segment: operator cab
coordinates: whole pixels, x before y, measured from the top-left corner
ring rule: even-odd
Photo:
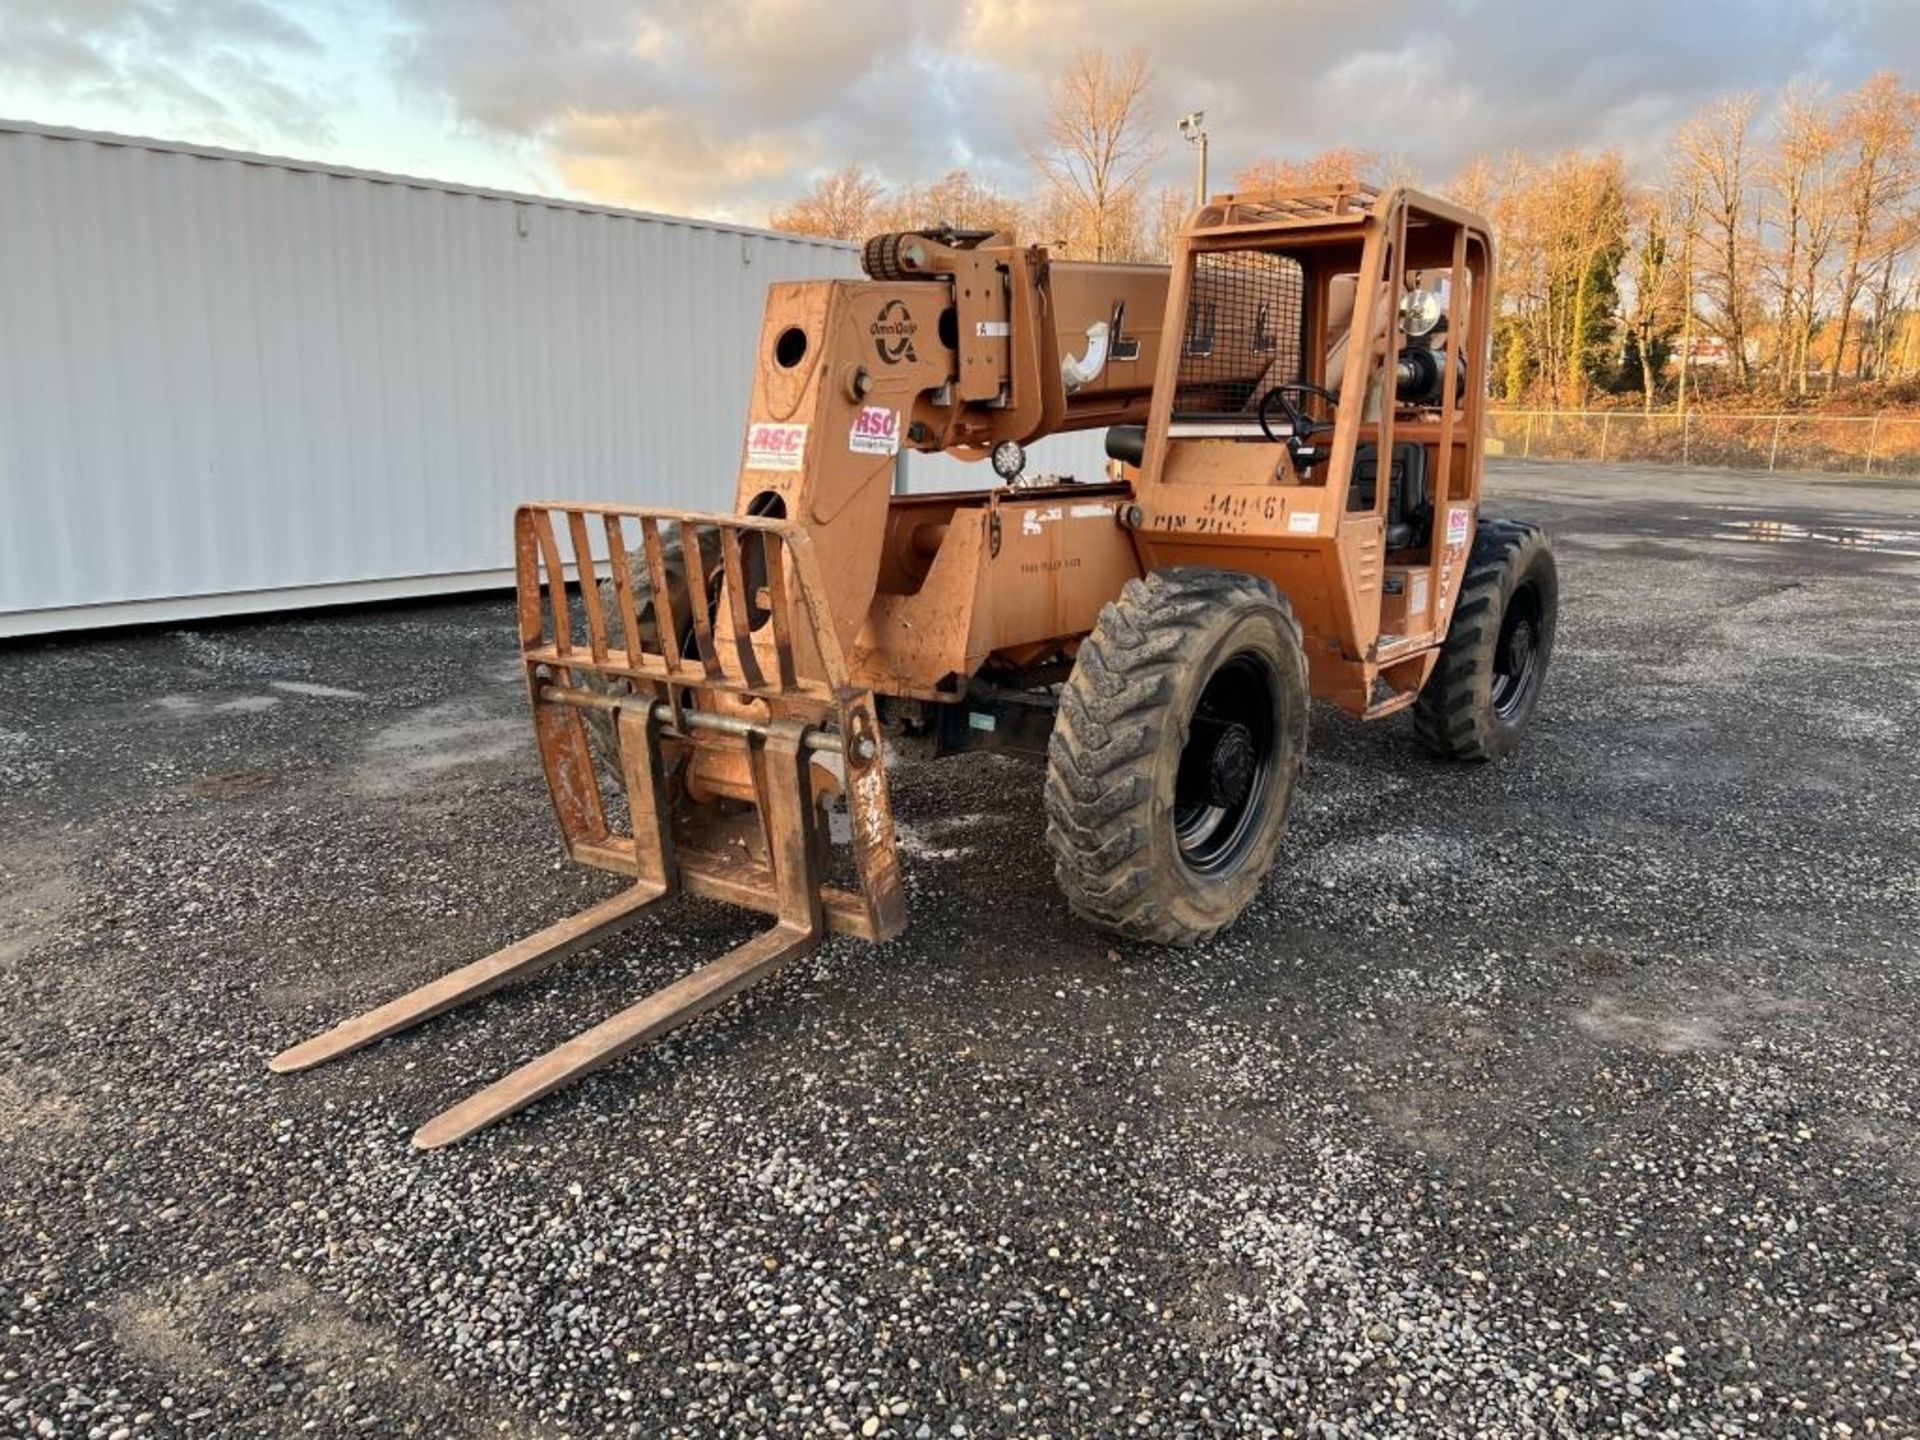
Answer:
[[[1390,376],[1395,418],[1404,430],[1436,421],[1444,408],[1454,287],[1449,275],[1407,269],[1382,288],[1382,303],[1372,308],[1370,334],[1357,342],[1353,330],[1359,275],[1338,269],[1338,258],[1305,250],[1203,252],[1195,261],[1169,439],[1212,439],[1283,446],[1286,460],[1275,465],[1275,483],[1327,486],[1350,351],[1361,345],[1365,382],[1358,399],[1362,427],[1345,484],[1347,513],[1380,515],[1388,550],[1424,549],[1432,535],[1432,437],[1392,440],[1388,465],[1381,466],[1381,405],[1389,384],[1388,327],[1400,332]],[[1468,381],[1464,358],[1452,367],[1455,403],[1463,401]],[[1144,448],[1144,430],[1120,442],[1124,450]]]
[[[1230,516],[1193,513],[1181,496],[1227,486],[1261,530],[1301,558],[1339,544],[1355,586],[1341,584],[1330,568],[1275,559],[1275,581],[1304,601],[1302,618],[1354,656],[1444,631],[1448,549],[1464,545],[1477,499],[1479,467],[1471,451],[1483,392],[1490,244],[1475,219],[1432,197],[1339,185],[1216,198],[1190,218],[1174,267],[1166,328],[1165,384],[1148,425],[1110,433],[1108,454],[1142,469],[1146,521],[1162,563],[1176,563],[1183,532],[1247,534]]]

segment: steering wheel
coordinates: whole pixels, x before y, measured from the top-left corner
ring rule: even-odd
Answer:
[[[1283,382],[1272,387],[1263,398],[1258,409],[1258,419],[1262,432],[1271,443],[1284,443],[1289,440],[1310,440],[1314,435],[1334,428],[1333,422],[1312,419],[1288,396],[1295,392],[1321,398],[1330,408],[1338,405],[1337,397],[1323,387],[1303,382]],[[1269,412],[1276,404],[1283,412],[1291,431],[1291,436],[1279,436],[1274,433]]]

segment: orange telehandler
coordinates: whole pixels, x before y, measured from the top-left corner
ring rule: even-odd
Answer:
[[[301,1070],[406,1027],[614,935],[644,908],[680,890],[772,914],[773,928],[481,1090],[416,1132],[423,1148],[459,1139],[718,1003],[839,931],[883,942],[907,923],[885,771],[889,750],[930,754],[985,748],[1044,757],[1047,839],[1068,904],[1089,922],[1142,941],[1192,945],[1237,918],[1273,864],[1305,753],[1310,697],[1370,720],[1410,708],[1417,737],[1440,755],[1473,761],[1507,755],[1527,729],[1554,641],[1555,559],[1538,529],[1479,517],[1493,252],[1486,223],[1443,199],[1339,184],[1217,196],[1188,218],[1170,266],[1065,263],[1003,235],[940,229],[877,236],[862,256],[868,280],[776,283],[769,294],[733,512],[724,516],[571,501],[525,504],[515,516],[520,641],[541,759],[569,856],[633,878],[617,896],[280,1054],[273,1069]],[[1042,436],[1104,426],[1110,473],[1098,483],[1031,484],[1023,447]],[[902,450],[989,459],[1002,484],[988,490],[905,496],[892,483]],[[847,841],[833,843],[828,811],[845,808]]]

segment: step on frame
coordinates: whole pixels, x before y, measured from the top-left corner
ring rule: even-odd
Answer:
[[[519,633],[542,765],[570,858],[633,877],[627,890],[282,1052],[268,1063],[276,1073],[310,1069],[531,975],[620,933],[643,911],[678,891],[726,901],[774,915],[774,927],[510,1073],[424,1124],[412,1138],[423,1149],[466,1137],[695,1017],[817,947],[830,930],[880,941],[900,932],[906,919],[877,715],[871,693],[852,687],[806,534],[783,520],[608,505],[545,502],[521,506],[515,520]],[[614,829],[583,715],[590,710],[610,714],[629,826]],[[828,847],[820,803],[837,789],[848,802],[856,889],[826,883]],[[666,562],[665,534],[676,534],[684,561],[677,576]],[[594,545],[604,540],[606,596]],[[710,585],[705,558],[717,548],[719,563]]]

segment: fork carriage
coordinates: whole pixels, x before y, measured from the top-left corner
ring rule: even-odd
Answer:
[[[542,765],[569,858],[633,878],[626,891],[279,1054],[269,1063],[278,1072],[308,1069],[467,1002],[618,934],[649,906],[680,891],[770,913],[774,927],[501,1078],[418,1129],[414,1143],[430,1149],[456,1141],[629,1052],[818,947],[829,930],[881,941],[901,931],[906,917],[874,697],[850,684],[837,635],[825,621],[816,564],[805,532],[781,520],[606,505],[541,503],[521,506],[514,521],[520,642]],[[822,805],[843,795],[849,814],[855,887],[827,883],[830,848]],[[702,532],[718,537],[721,604],[711,613],[701,566],[672,573],[662,527],[689,556],[703,554]],[[584,715],[610,716],[611,764],[597,764]],[[629,822],[619,829],[601,777],[611,770]],[[596,539],[605,542],[605,585],[593,550]],[[578,580],[579,607],[569,603],[568,572]]]

